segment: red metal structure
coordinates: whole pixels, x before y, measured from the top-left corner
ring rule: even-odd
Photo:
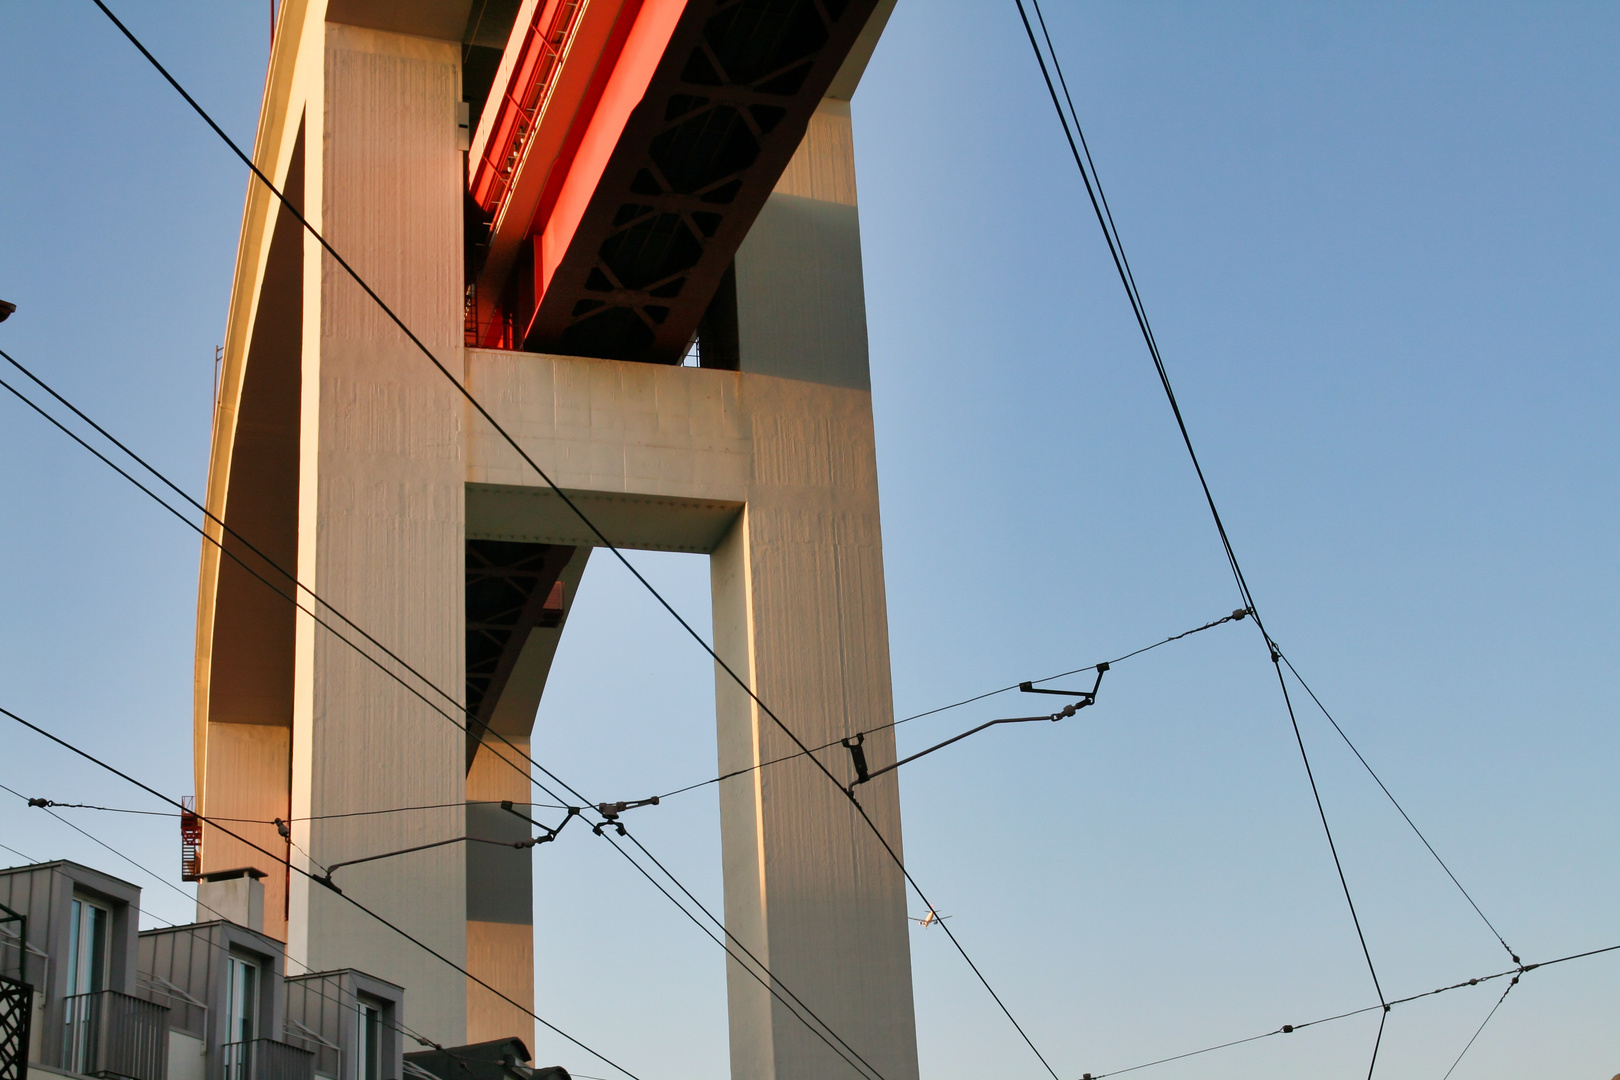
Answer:
[[[180,818],[181,848],[181,876],[183,881],[197,881],[200,877],[202,830],[201,820],[195,811],[195,796],[184,796],[182,800],[182,810]]]
[[[469,175],[468,344],[661,363],[678,363],[725,283],[734,254],[794,153],[816,108],[876,6],[876,0],[527,0],[508,41],[473,145]]]

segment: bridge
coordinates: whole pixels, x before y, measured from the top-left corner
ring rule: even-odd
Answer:
[[[253,155],[256,164],[557,486],[541,478],[262,183],[249,188],[238,252],[210,462],[208,506],[231,530],[215,532],[234,559],[204,545],[198,607],[195,718],[197,809],[206,817],[290,824],[237,826],[247,838],[311,871],[465,835],[517,843],[531,827],[499,804],[528,805],[534,718],[586,564],[604,544],[709,557],[716,652],[748,689],[716,672],[717,742],[720,784],[726,929],[886,1078],[917,1076],[904,880],[882,841],[900,850],[900,807],[892,771],[860,789],[881,840],[810,760],[752,769],[795,748],[757,703],[764,700],[809,745],[826,744],[893,718],[850,103],[893,0],[287,0],[280,10]],[[266,875],[265,928],[312,970],[356,967],[409,988],[413,1027],[448,1045],[530,1034],[534,1002],[533,849],[455,842],[344,867],[340,886],[472,972],[472,981],[246,845],[204,826],[199,873],[254,866]],[[738,1078],[818,1078],[850,1067],[735,957],[727,969],[732,1072]],[[895,760],[887,729],[864,743],[873,771]],[[448,812],[369,813],[407,806],[449,806]],[[280,581],[277,567],[295,568],[300,589]]]

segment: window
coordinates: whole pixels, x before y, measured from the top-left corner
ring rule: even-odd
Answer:
[[[382,1010],[379,1006],[361,999],[358,1004],[358,1026],[356,1044],[356,1067],[354,1080],[381,1080]]]
[[[108,977],[109,942],[111,927],[111,916],[109,910],[87,900],[76,898],[72,900],[67,981],[67,996],[98,992],[106,989]]]
[[[257,1020],[259,989],[259,966],[252,961],[232,955],[228,959],[226,997],[226,1042],[249,1042],[257,1037]]]
[[[108,909],[85,899],[74,897],[72,901],[65,989],[67,998],[63,1032],[63,1065],[72,1072],[87,1072],[92,1045],[92,1031],[96,1024],[101,999],[89,996],[107,990],[111,927],[111,914]]]

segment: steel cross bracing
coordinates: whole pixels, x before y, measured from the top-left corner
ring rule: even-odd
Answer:
[[[563,620],[564,606],[560,576],[576,551],[573,546],[506,541],[470,539],[466,541],[466,757],[469,770],[503,691],[534,628],[557,628]]]
[[[681,361],[712,302],[726,303],[725,286],[734,255],[796,151],[815,112],[873,12],[877,0],[645,0],[620,6],[611,26],[593,23],[614,0],[597,0],[565,27],[553,27],[540,47],[515,34],[491,97],[493,113],[480,123],[469,195],[476,220],[469,221],[469,344],[494,345],[506,338],[530,351],[674,364]],[[582,132],[589,125],[592,139],[617,123],[618,137],[606,159],[581,151]],[[564,0],[552,0],[536,14],[536,25],[565,20]],[[666,42],[657,56],[623,45],[630,34]],[[623,88],[641,91],[627,112],[615,96]],[[547,50],[560,50],[561,61],[547,68]]]

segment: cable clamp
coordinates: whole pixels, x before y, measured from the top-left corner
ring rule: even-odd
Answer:
[[[844,738],[840,740],[842,746],[850,751],[853,766],[857,774],[857,778],[849,787],[851,791],[855,785],[867,782],[870,777],[869,767],[863,750],[864,733],[858,733],[852,738]]]
[[[596,809],[602,816],[610,821],[615,821],[619,815],[628,810],[645,806],[654,806],[659,805],[660,799],[657,795],[646,799],[597,804]]]
[[[55,805],[52,801],[44,798],[28,798],[27,803],[28,807],[47,808]]]

